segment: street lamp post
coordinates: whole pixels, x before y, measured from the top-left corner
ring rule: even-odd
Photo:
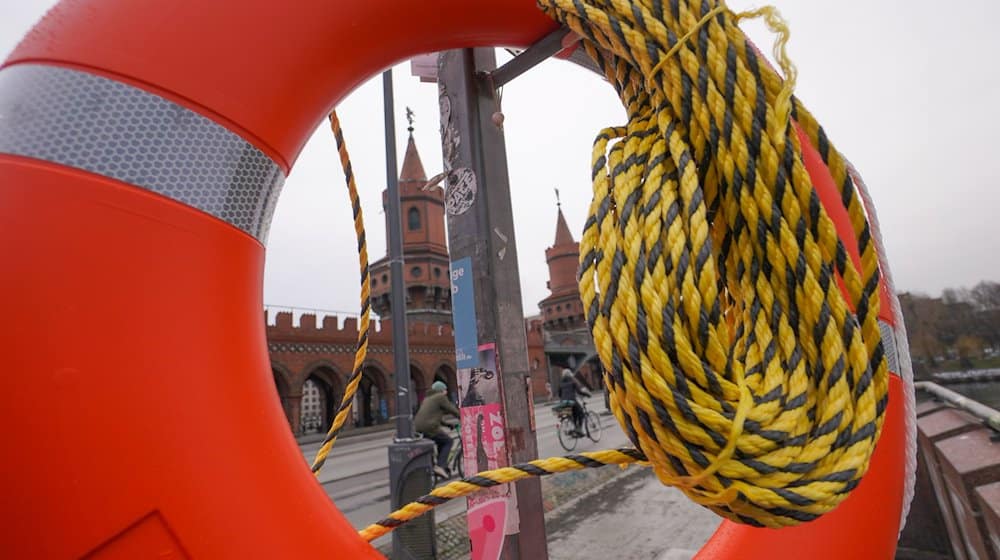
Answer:
[[[425,439],[414,439],[406,312],[399,185],[395,141],[392,72],[389,68],[383,74],[386,161],[387,181],[387,203],[386,214],[389,225],[388,251],[390,264],[391,306],[395,376],[396,430],[394,441],[388,448],[391,502],[393,511],[429,492],[433,487],[434,443]],[[405,525],[393,533],[393,559],[398,560],[415,560],[436,557],[435,525],[433,511]]]

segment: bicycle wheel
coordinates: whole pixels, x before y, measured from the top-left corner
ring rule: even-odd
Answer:
[[[574,428],[574,424],[571,418],[561,418],[557,426],[557,433],[560,444],[566,451],[570,451],[574,450],[577,444],[577,437],[573,434]]]
[[[602,428],[599,416],[593,411],[587,413],[585,421],[586,436],[594,442],[598,442],[600,440],[602,433]]]

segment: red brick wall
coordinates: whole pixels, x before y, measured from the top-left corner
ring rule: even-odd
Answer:
[[[301,410],[302,388],[307,379],[312,376],[331,387],[338,405],[353,365],[358,326],[357,318],[340,319],[327,315],[319,326],[315,315],[305,314],[300,317],[299,326],[294,326],[291,312],[279,312],[266,330],[270,359],[278,393],[293,433],[300,433],[299,421]],[[416,323],[409,325],[410,363],[417,382],[414,391],[423,393],[433,382],[439,372],[453,386],[455,377],[454,338],[450,325]],[[375,379],[386,402],[389,417],[395,414],[394,390],[395,382],[391,322],[385,320],[378,325],[373,324],[369,331],[369,351],[365,366]],[[536,400],[547,400],[548,394],[549,368],[545,354],[541,319],[530,319],[525,321],[529,369],[533,394]],[[354,426],[350,421],[346,429]]]
[[[293,326],[292,313],[280,311],[275,317],[275,324],[265,327],[271,363],[282,404],[294,432],[299,433],[299,416],[303,385],[311,374],[332,388],[338,403],[353,366],[355,346],[358,334],[357,318],[345,318],[340,325],[336,316],[325,316],[322,325],[316,325],[316,315],[307,314],[301,315],[299,327]],[[411,369],[418,384],[413,390],[426,390],[433,383],[436,372],[441,372],[448,379],[455,370],[453,334],[450,325],[409,324],[408,333]],[[369,345],[368,356],[364,366],[376,381],[388,408],[388,416],[395,414],[394,407],[395,380],[392,347],[392,324],[385,320],[378,329],[374,324],[369,330]]]

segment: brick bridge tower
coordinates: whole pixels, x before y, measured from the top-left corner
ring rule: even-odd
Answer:
[[[592,388],[599,387],[600,366],[596,356],[590,332],[586,322],[577,280],[579,264],[579,244],[575,241],[564,216],[556,189],[557,201],[557,214],[555,239],[553,245],[546,250],[546,259],[549,270],[549,280],[547,284],[551,294],[539,303],[542,319],[542,335],[549,380],[553,388],[558,385],[559,374],[564,367],[578,372],[579,378]]]
[[[551,294],[539,303],[545,329],[553,332],[573,330],[585,327],[584,313],[577,282],[577,274],[579,263],[579,245],[574,239],[570,231],[561,208],[561,203],[557,202],[557,220],[554,244],[545,251],[549,272],[549,278],[547,285]]]
[[[443,190],[435,188],[425,190],[427,177],[413,138],[412,114],[408,109],[407,114],[410,124],[408,142],[399,179],[402,227],[407,316],[407,321],[452,325],[449,274],[449,257],[446,241]],[[384,320],[390,319],[391,309],[390,261],[386,255],[371,266],[372,309]],[[383,191],[383,208],[387,203],[387,191]],[[386,239],[388,239],[389,225],[386,221]]]

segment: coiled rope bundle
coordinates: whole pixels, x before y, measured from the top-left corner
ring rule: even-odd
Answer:
[[[839,504],[866,472],[887,404],[888,372],[878,325],[878,261],[862,205],[841,155],[831,146],[817,122],[791,94],[795,74],[783,51],[788,31],[772,9],[740,15],[730,13],[721,2],[541,0],[546,12],[587,39],[584,46],[615,86],[628,112],[628,125],[604,130],[596,141],[593,160],[594,198],[581,242],[580,288],[589,323],[604,366],[614,414],[664,483],[680,487],[692,499],[735,521],[777,527],[811,520]],[[793,119],[819,149],[837,184],[857,235],[862,270],[857,271],[818,198],[802,160],[800,140]],[[764,64],[735,23],[744,16],[763,15],[780,36],[775,49],[785,80]]]
[[[796,73],[783,52],[788,30],[771,7],[735,15],[719,0],[538,0],[541,9],[582,37],[583,46],[616,88],[628,113],[628,124],[603,130],[595,141],[593,157],[593,202],[581,241],[580,289],[614,413],[636,447],[546,459],[481,473],[441,487],[360,532],[368,541],[452,498],[522,478],[609,464],[648,462],[663,483],[681,488],[691,499],[734,521],[760,526],[779,527],[812,520],[841,503],[867,470],[887,405],[888,371],[877,320],[879,305],[879,264],[865,212],[844,159],[832,146],[814,118],[792,94]],[[856,238],[858,262],[854,262],[819,199],[803,163],[802,139],[816,147],[838,186]],[[785,79],[769,67],[737,26],[739,19],[760,16],[780,35],[774,51]],[[344,411],[354,394],[344,395]]]

